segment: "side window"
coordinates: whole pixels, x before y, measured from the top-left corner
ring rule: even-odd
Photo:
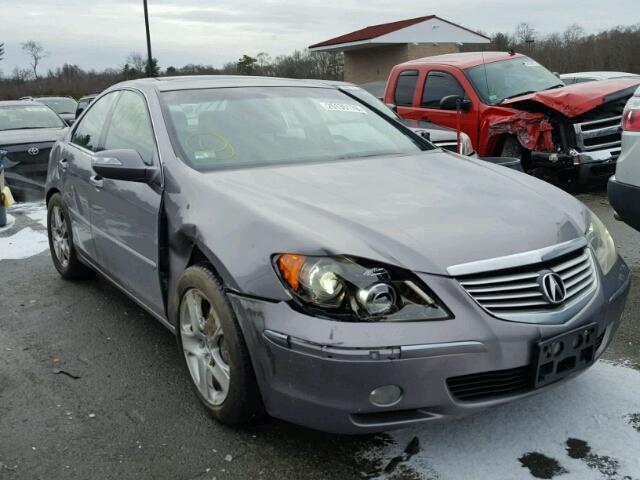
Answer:
[[[397,80],[394,95],[394,100],[396,105],[411,106],[413,102],[413,98],[418,78],[418,71],[414,70],[408,70],[400,73]]]
[[[422,106],[428,108],[439,109],[440,105],[440,100],[445,97],[451,95],[457,95],[465,98],[465,91],[456,79],[449,73],[433,71],[428,74],[425,84],[422,97]]]
[[[115,149],[132,149],[138,152],[146,164],[152,165],[155,148],[155,142],[152,128],[145,102],[141,95],[130,91],[123,91],[114,109],[104,143],[104,148],[108,150]]]
[[[100,149],[99,140],[109,112],[119,92],[113,92],[99,99],[91,108],[75,129],[71,139],[71,143],[85,148],[97,153]]]

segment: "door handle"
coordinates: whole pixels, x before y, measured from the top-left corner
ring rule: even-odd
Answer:
[[[61,170],[66,171],[68,167],[68,160],[65,158],[58,160],[58,164],[61,169]]]
[[[98,175],[93,175],[95,176],[90,177],[89,182],[97,189],[102,189],[103,187],[103,178]]]

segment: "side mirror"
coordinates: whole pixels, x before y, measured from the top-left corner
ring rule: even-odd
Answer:
[[[93,170],[100,176],[108,179],[147,183],[149,183],[154,179],[156,172],[156,168],[148,166],[143,160],[137,151],[129,149],[118,149],[116,150],[105,150],[97,153],[93,156],[92,163]]]
[[[464,98],[458,95],[449,95],[442,98],[439,105],[440,109],[445,110],[457,110],[459,103],[461,111],[468,111],[471,107],[472,104],[470,100]]]
[[[397,113],[397,105],[392,103],[385,103],[386,106],[392,111]]]

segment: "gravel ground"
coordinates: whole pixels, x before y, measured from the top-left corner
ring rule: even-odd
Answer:
[[[0,351],[4,355],[0,367],[0,479],[223,479],[227,478],[302,479],[353,479],[378,477],[387,479],[452,478],[442,460],[462,463],[451,466],[451,472],[465,472],[462,458],[473,457],[468,441],[473,431],[482,443],[482,433],[499,425],[497,432],[522,432],[501,450],[509,459],[477,458],[479,472],[490,472],[494,461],[512,461],[516,473],[492,478],[546,478],[580,471],[579,461],[598,478],[640,478],[640,454],[634,459],[618,441],[628,434],[627,447],[640,437],[640,413],[626,409],[630,382],[637,391],[640,378],[634,370],[604,365],[578,378],[574,389],[571,383],[527,400],[522,407],[511,406],[455,423],[450,427],[426,426],[389,435],[350,437],[323,434],[271,419],[252,427],[231,430],[212,421],[196,401],[177,357],[174,336],[106,282],[98,278],[80,284],[60,280],[41,241],[44,234],[42,208],[25,206],[11,211],[16,224],[0,232]],[[601,398],[603,392],[613,392],[618,410],[629,414],[620,425],[602,418],[588,419],[589,425],[601,425],[605,440],[609,434],[618,452],[601,454],[602,444],[587,436],[591,430],[575,433],[576,410],[558,399],[589,405],[580,398]],[[640,281],[640,235],[614,219],[603,193],[579,195],[608,224],[623,256],[632,268],[635,285]],[[625,320],[606,358],[640,367],[640,330],[637,319],[640,308],[640,289],[633,287],[625,313]],[[545,423],[563,433],[553,440],[533,423],[522,421],[521,408],[546,412]],[[546,442],[566,446],[570,458],[557,460],[539,452]],[[607,473],[604,457],[619,463]],[[595,442],[596,453],[587,442]]]

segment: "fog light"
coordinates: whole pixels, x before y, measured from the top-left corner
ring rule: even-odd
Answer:
[[[385,385],[387,386],[382,386],[375,389],[370,393],[369,400],[373,405],[381,407],[388,407],[396,404],[402,399],[402,389],[396,385]]]

